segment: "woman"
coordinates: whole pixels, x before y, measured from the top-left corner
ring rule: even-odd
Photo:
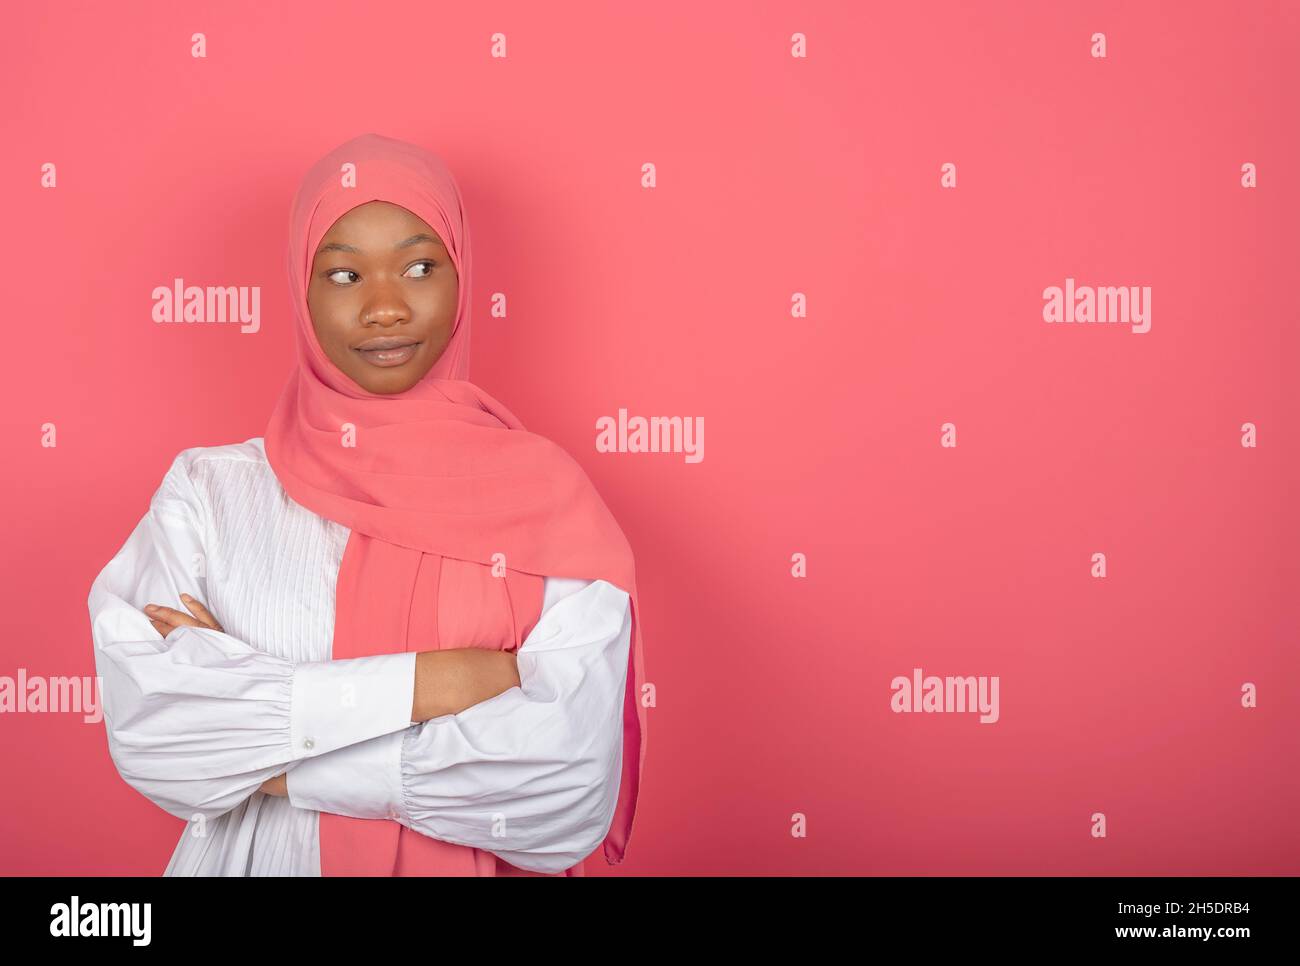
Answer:
[[[309,170],[292,207],[288,267],[297,324],[297,362],[262,439],[185,450],[176,457],[139,525],[91,587],[89,603],[111,755],[123,779],[167,811],[189,821],[164,875],[421,875],[582,874],[581,861],[603,843],[606,861],[621,862],[631,831],[644,753],[643,671],[632,554],[621,530],[577,463],[551,441],[528,432],[503,405],[468,380],[471,266],[468,228],[457,183],[438,158],[410,144],[368,133],[342,144]]]

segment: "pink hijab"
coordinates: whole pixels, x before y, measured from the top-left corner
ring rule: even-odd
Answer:
[[[645,752],[646,713],[639,698],[644,678],[633,556],[624,534],[579,464],[557,444],[528,431],[505,406],[468,380],[471,286],[469,231],[459,187],[440,158],[414,145],[372,133],[346,141],[319,160],[306,174],[292,206],[288,255],[290,291],[296,318],[297,361],[264,434],[267,459],[287,493],[296,502],[351,529],[338,578],[333,658],[471,646],[517,649],[539,618],[543,576],[604,579],[629,593],[632,603],[632,642],[623,713],[622,773],[617,807],[602,849],[609,864],[622,862],[631,831]],[[452,340],[426,377],[403,394],[378,395],[363,389],[329,360],[317,342],[306,299],[313,256],[325,232],[346,212],[373,199],[401,205],[428,223],[444,242],[457,269],[460,289]],[[429,838],[388,819],[363,819],[320,813],[322,875],[485,875],[522,873],[486,852]]]

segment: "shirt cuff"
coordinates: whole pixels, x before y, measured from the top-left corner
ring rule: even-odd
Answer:
[[[342,748],[329,754],[303,761],[287,773],[286,783],[289,800],[294,807],[364,819],[398,819],[402,814],[401,755],[405,730],[395,732]]]
[[[293,761],[313,758],[362,741],[404,730],[411,725],[410,716],[413,703],[417,652],[412,651],[339,660],[297,663],[293,670],[290,724],[291,754]]]

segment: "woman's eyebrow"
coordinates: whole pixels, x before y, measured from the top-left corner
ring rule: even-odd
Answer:
[[[430,242],[441,245],[441,239],[427,233],[418,233],[396,244],[394,250],[400,250],[422,242]],[[353,246],[342,243],[335,242],[324,245],[318,250],[317,255],[332,251],[336,251],[354,254],[361,254],[361,250]]]

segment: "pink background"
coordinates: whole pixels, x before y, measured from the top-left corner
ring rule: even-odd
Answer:
[[[260,436],[291,364],[293,331],[282,268],[289,200],[306,166],[339,141],[368,130],[417,141],[445,156],[466,194],[475,250],[473,379],[585,465],[636,550],[649,680],[657,686],[639,814],[623,873],[1300,873],[1297,615],[1297,172],[1300,168],[1300,6],[1281,3],[962,3],[350,4],[316,3],[28,3],[8,11],[0,73],[6,95],[0,169],[7,325],[3,388],[5,538],[0,676],[94,674],[86,595],[181,449]],[[160,873],[184,827],[116,775],[103,730],[73,714],[0,715],[0,873]],[[150,290],[180,276],[189,284],[262,286],[262,330],[152,323]],[[1070,276],[1080,284],[1152,286],[1152,330],[1044,323],[1042,290]],[[937,675],[999,675],[1001,718],[890,712],[890,680],[916,667]],[[595,420],[623,407],[633,415],[704,416],[705,456],[595,452]],[[507,292],[509,319],[490,318],[488,298]],[[808,59],[789,56],[793,32],[808,34]],[[507,60],[488,56],[494,31],[507,34]],[[1258,685],[1259,708],[1239,706],[1244,681]],[[190,57],[192,32],[207,33],[208,58]],[[58,188],[39,186],[41,163],[57,164]],[[1092,32],[1107,34],[1108,58],[1090,57]],[[809,317],[791,318],[792,293],[807,293]],[[958,188],[939,187],[943,163],[957,164]],[[644,161],[657,164],[658,188],[639,186]],[[1239,445],[1245,421],[1258,425],[1258,449]],[[1109,576],[1090,577],[1092,553],[1107,554]],[[57,424],[58,448],[39,446],[45,421]],[[952,421],[959,446],[940,448],[940,425]],[[1244,162],[1258,165],[1258,188],[1240,186]],[[794,552],[808,554],[807,578],[790,576]],[[1108,838],[1090,836],[1095,811],[1107,814]],[[807,838],[790,836],[792,814],[807,815]]]

